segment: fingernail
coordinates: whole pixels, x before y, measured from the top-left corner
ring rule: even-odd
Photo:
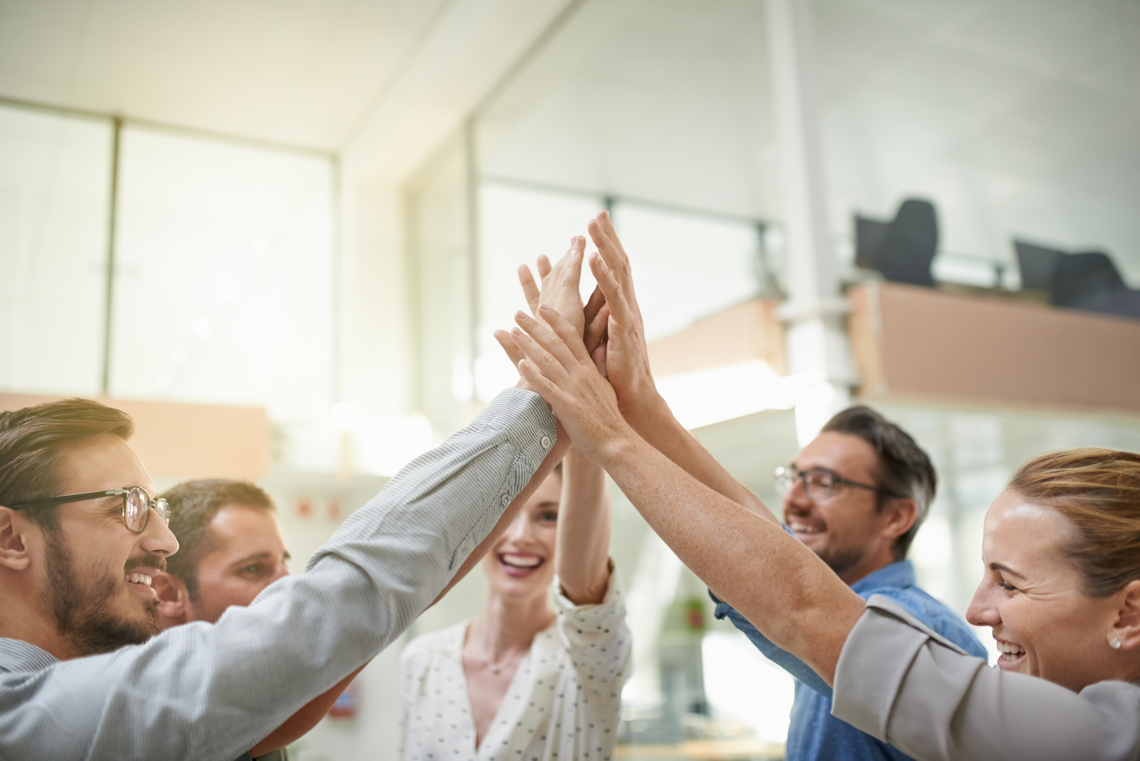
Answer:
[[[516,314],[516,318],[518,319],[522,319],[526,320],[527,316],[526,312],[519,310]]]
[[[520,327],[515,326],[517,327],[512,328],[512,334],[522,336],[523,332]]]
[[[551,307],[547,305],[544,304],[539,306],[540,310],[545,311],[551,311]]]

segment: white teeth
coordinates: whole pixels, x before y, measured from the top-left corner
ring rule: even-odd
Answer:
[[[152,581],[150,575],[139,573],[131,573],[126,576],[128,582],[139,583],[145,584],[147,586],[152,586]]]
[[[789,522],[788,526],[795,532],[800,533],[814,534],[815,533],[821,533],[822,530],[794,520]]]
[[[531,568],[538,566],[541,562],[542,558],[505,553],[500,556],[502,561],[506,564],[514,567]]]
[[[996,642],[996,647],[1003,657],[1009,656],[1006,660],[1015,660],[1026,652],[1021,647],[1021,646],[998,640]]]

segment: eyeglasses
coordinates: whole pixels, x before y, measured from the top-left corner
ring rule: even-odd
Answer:
[[[871,485],[851,481],[825,469],[817,468],[801,471],[793,466],[777,466],[774,473],[776,486],[781,495],[785,495],[793,488],[796,481],[800,481],[808,498],[815,502],[825,502],[832,497],[836,486],[843,485],[865,489],[894,498],[901,496],[892,491]]]
[[[165,498],[152,499],[143,488],[136,486],[112,490],[60,496],[32,503],[10,506],[14,510],[45,507],[113,496],[121,496],[123,500],[122,515],[124,523],[128,529],[135,533],[141,533],[145,530],[152,508],[165,525],[169,526],[170,508]]]

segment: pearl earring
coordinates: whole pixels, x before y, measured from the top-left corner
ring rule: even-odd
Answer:
[[[1113,638],[1109,640],[1110,646],[1114,649],[1119,649],[1121,646],[1120,640]]]

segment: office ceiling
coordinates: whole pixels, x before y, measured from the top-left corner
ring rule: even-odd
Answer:
[[[902,197],[922,194],[939,206],[943,251],[1009,262],[1013,235],[1071,248],[1106,247],[1135,286],[1140,286],[1140,68],[1140,2],[1120,0],[814,0],[817,64],[831,220],[837,248],[849,247],[852,212],[891,216]],[[508,91],[488,112],[483,168],[490,175],[569,186],[775,220],[781,217],[763,5],[749,0],[657,0],[649,4],[615,0],[605,5],[637,6],[611,25],[569,25],[561,46],[551,45],[553,63],[536,62],[545,86],[520,78],[517,96]],[[593,0],[581,14],[602,4]],[[566,50],[581,51],[573,62]]]
[[[1008,261],[1014,235],[1072,248],[1106,247],[1135,286],[1140,284],[1140,3],[1130,0],[815,0],[816,41],[831,219],[837,247],[849,246],[850,216],[855,211],[888,216],[905,195],[926,195],[939,206],[944,251]],[[439,68],[467,34],[492,47],[494,32],[523,50],[514,30],[487,31],[472,19],[519,13],[527,4],[441,0],[207,0],[0,0],[0,97],[85,109],[332,151],[343,149],[361,129],[388,113],[377,106],[405,80]],[[484,114],[482,166],[490,174],[778,220],[781,216],[763,4],[752,0],[587,0]],[[435,56],[409,76],[409,63],[432,34]],[[539,30],[561,1],[548,3],[530,26]],[[466,95],[471,87],[458,82],[449,91]]]
[[[449,1],[445,0],[239,0],[0,0],[0,96],[105,113],[123,113],[136,118],[327,150],[340,148],[399,74],[400,68]]]

